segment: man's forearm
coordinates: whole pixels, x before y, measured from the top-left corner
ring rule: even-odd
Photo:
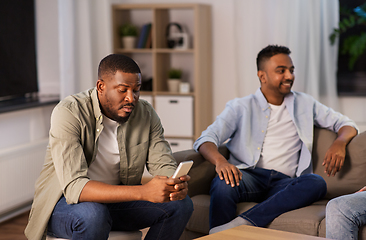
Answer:
[[[198,150],[206,160],[215,165],[217,165],[217,161],[227,161],[223,156],[218,150],[218,148],[214,143],[210,142],[205,142],[200,146]]]
[[[96,181],[90,180],[84,187],[81,193],[79,198],[79,202],[89,202],[110,203],[130,201],[137,201],[142,199],[142,192],[141,185],[134,186],[118,185],[111,185]]]
[[[340,128],[337,134],[338,135],[335,141],[340,141],[344,143],[345,145],[345,146],[357,135],[357,131],[354,127],[350,126],[342,126],[344,127]]]
[[[218,175],[221,180],[225,180],[226,184],[230,184],[233,188],[236,184],[238,187],[239,183],[239,182],[242,178],[242,174],[238,168],[234,165],[229,163],[225,157],[218,151],[218,148],[214,143],[210,142],[205,142],[198,149],[204,158],[216,166],[216,171]]]
[[[133,201],[148,201],[157,203],[161,203],[176,200],[181,200],[186,196],[188,188],[185,181],[189,181],[189,176],[183,176],[183,183],[180,179],[174,179],[163,176],[156,176],[146,184],[130,186],[122,185],[111,185],[92,180],[86,183],[79,197],[79,202],[88,202],[111,203]]]
[[[329,176],[333,176],[338,172],[340,171],[344,163],[345,158],[346,154],[346,148],[347,144],[351,141],[353,137],[357,135],[357,130],[354,128],[350,126],[344,126],[338,131],[338,135],[336,139],[335,139],[333,143],[327,151],[322,165],[325,166],[324,172]]]

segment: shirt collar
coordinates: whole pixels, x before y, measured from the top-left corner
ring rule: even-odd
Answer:
[[[98,121],[102,121],[102,115],[97,94],[97,90],[96,87],[93,89],[92,90],[91,97],[93,106],[94,114],[96,120]]]
[[[256,99],[257,99],[262,110],[263,111],[264,111],[270,107],[267,100],[263,94],[260,88],[260,87],[256,90],[255,95]],[[292,91],[284,97],[284,102],[287,108],[292,105],[294,99],[294,95]]]
[[[267,101],[260,88],[259,87],[255,93],[255,96],[259,103],[260,107],[262,110],[263,111],[267,110],[268,108],[269,110],[269,105]]]

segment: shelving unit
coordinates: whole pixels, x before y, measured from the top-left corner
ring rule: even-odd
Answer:
[[[212,123],[212,78],[211,9],[209,5],[199,4],[119,4],[112,6],[113,47],[115,52],[127,55],[134,59],[139,65],[142,71],[143,81],[152,77],[152,91],[141,91],[141,97],[151,102],[160,117],[165,129],[165,136],[175,150],[181,150],[181,147],[175,147],[177,142],[182,141],[182,144],[191,148],[194,141],[208,125]],[[122,48],[118,30],[119,26],[125,23],[131,23],[141,28],[145,23],[152,23],[152,48],[144,49],[126,49]],[[166,27],[172,22],[178,23],[183,27],[183,31],[189,34],[189,48],[185,50],[168,48],[167,44]],[[171,67],[183,69],[183,75],[182,82],[190,82],[190,93],[170,93],[167,86],[168,71]],[[173,131],[179,127],[181,131]]]

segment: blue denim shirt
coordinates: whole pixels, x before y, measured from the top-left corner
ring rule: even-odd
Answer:
[[[196,141],[193,146],[196,151],[205,142],[212,142],[218,146],[228,140],[226,145],[230,152],[229,162],[235,165],[240,169],[251,168],[255,166],[259,160],[268,124],[271,111],[268,102],[259,88],[256,93],[242,98],[237,98],[228,102],[223,112],[217,117],[215,122],[206,129]],[[312,173],[311,155],[313,142],[313,131],[314,125],[323,128],[336,132],[342,127],[346,125],[352,126],[358,130],[356,125],[352,120],[345,116],[322,104],[309,95],[304,93],[293,91],[285,96],[284,101],[297,130],[297,132],[302,143],[296,176],[300,176],[301,174]]]

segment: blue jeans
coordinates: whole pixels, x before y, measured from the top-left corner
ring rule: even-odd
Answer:
[[[276,171],[259,168],[241,170],[243,176],[239,186],[231,187],[218,177],[212,181],[210,193],[211,197],[210,210],[210,228],[224,224],[232,220],[236,217],[237,203],[244,202],[259,202],[255,206],[239,215],[251,223],[255,226],[264,227],[281,214],[289,211],[309,205],[325,196],[327,190],[325,181],[321,176],[314,174],[308,174],[293,178]]]
[[[326,237],[332,239],[358,239],[359,229],[361,226],[366,225],[366,192],[353,193],[355,194],[346,195],[336,198],[332,199],[327,205],[326,210]]]
[[[145,239],[179,239],[193,211],[193,205],[191,200],[188,196],[184,199],[179,201],[173,201],[165,203],[153,203],[146,201],[137,201],[108,204],[104,204],[91,202],[84,202],[70,205],[66,203],[65,197],[62,197],[56,205],[49,221],[48,226],[48,235],[60,238],[98,240],[108,239],[110,230],[125,231],[132,231],[150,227]]]

